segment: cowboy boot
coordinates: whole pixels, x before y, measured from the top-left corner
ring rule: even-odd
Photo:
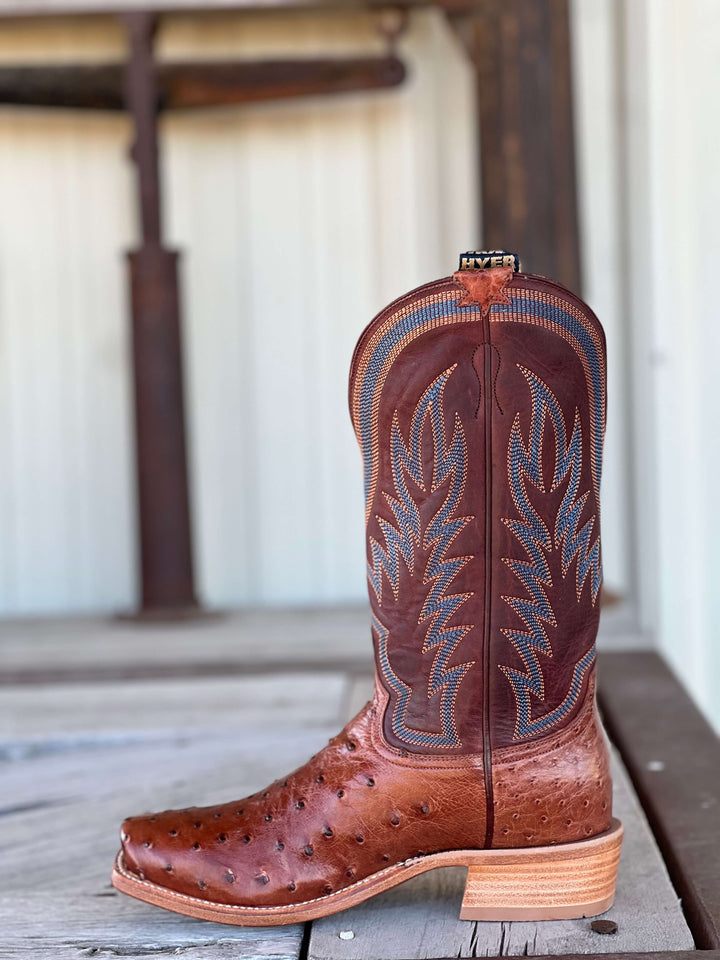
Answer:
[[[595,706],[595,649],[601,580],[599,493],[605,413],[605,344],[601,325],[586,305],[554,281],[517,272],[513,254],[465,254],[459,272],[400,297],[373,320],[356,346],[350,374],[350,411],[364,461],[368,575],[376,669],[375,698],[315,757],[286,778],[239,802],[131,818],[124,822],[112,883],[124,893],[184,914],[231,924],[268,925],[309,920],[339,911],[435,866],[460,865],[469,868],[461,918],[498,920],[571,918],[602,913],[613,900],[622,829],[612,817],[608,753]]]

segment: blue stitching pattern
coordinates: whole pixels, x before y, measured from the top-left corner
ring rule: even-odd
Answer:
[[[528,597],[502,597],[527,627],[527,631],[504,628],[502,633],[512,642],[523,662],[526,674],[504,665],[500,667],[511,683],[517,704],[516,740],[530,736],[555,724],[572,708],[578,696],[584,674],[595,658],[594,645],[575,667],[570,688],[566,697],[556,709],[541,717],[532,720],[530,693],[544,700],[544,682],[537,651],[552,657],[552,649],[545,631],[545,624],[556,626],[557,622],[544,589],[553,585],[545,553],[553,549],[552,537],[546,525],[532,506],[526,488],[527,480],[543,493],[542,460],[542,441],[547,416],[551,419],[556,441],[556,462],[552,486],[552,491],[567,479],[568,485],[559,509],[555,529],[555,545],[562,548],[561,562],[564,577],[573,559],[577,559],[576,590],[579,599],[586,579],[590,579],[591,599],[595,602],[602,578],[599,537],[591,544],[594,516],[578,531],[577,526],[589,494],[578,496],[582,462],[581,426],[577,410],[571,440],[567,442],[564,418],[555,397],[546,385],[530,371],[518,365],[529,385],[532,397],[532,412],[527,448],[522,438],[517,414],[512,429],[508,449],[508,471],[513,500],[522,519],[504,521],[521,543],[529,559],[521,561],[508,558],[504,559],[527,591]]]
[[[467,318],[467,314],[480,314],[477,307],[457,307],[458,295],[449,299],[441,298],[425,305],[397,321],[380,339],[367,366],[361,387],[359,406],[359,427],[364,466],[364,480],[366,501],[369,495],[374,463],[372,445],[372,405],[381,372],[388,356],[396,344],[413,330],[432,320],[438,320],[454,314]],[[557,324],[573,335],[580,345],[588,360],[594,391],[593,423],[595,432],[595,460],[597,472],[596,483],[599,488],[601,478],[603,423],[603,391],[601,362],[594,342],[585,326],[569,313],[558,307],[527,296],[518,297],[510,296],[511,305],[492,305],[491,314],[502,313],[523,314],[548,320]]]
[[[498,305],[493,308],[493,312],[504,313],[510,312],[521,313],[545,319],[558,324],[574,336],[580,345],[588,359],[593,386],[595,403],[592,414],[593,418],[595,444],[596,482],[599,489],[601,480],[603,435],[603,387],[601,362],[595,344],[586,327],[574,317],[559,307],[526,297],[511,297],[511,306]]]
[[[434,319],[439,319],[456,313],[479,312],[476,308],[457,308],[457,296],[452,299],[442,299],[430,303],[400,319],[386,332],[377,345],[368,364],[362,384],[359,406],[360,412],[360,428],[364,466],[365,496],[369,495],[370,484],[373,468],[372,443],[372,404],[378,380],[386,359],[396,344],[414,329]]]
[[[421,533],[420,511],[408,488],[407,477],[426,493],[422,456],[422,438],[425,422],[429,418],[433,441],[433,472],[431,493],[450,479],[449,488],[443,503],[428,525],[423,538],[423,548],[431,550],[423,580],[432,585],[419,617],[418,623],[430,618],[422,653],[437,648],[428,683],[428,698],[441,692],[440,715],[442,733],[430,733],[413,729],[405,723],[405,714],[412,691],[391,669],[387,649],[388,630],[375,616],[372,621],[378,637],[379,661],[383,677],[398,697],[392,720],[392,730],[398,738],[411,744],[441,747],[460,747],[454,717],[454,705],[459,685],[471,663],[445,669],[455,649],[471,626],[446,626],[470,594],[446,595],[446,590],[471,557],[446,557],[446,551],[471,518],[454,516],[465,485],[467,466],[466,443],[460,419],[456,413],[453,436],[447,446],[442,406],[444,388],[456,365],[452,365],[426,389],[413,414],[407,447],[401,436],[396,411],[391,428],[391,452],[392,474],[397,497],[385,496],[398,526],[377,516],[378,523],[384,535],[386,550],[371,537],[370,544],[372,563],[368,563],[368,579],[381,605],[383,574],[387,577],[397,598],[401,558],[412,573]]]
[[[385,333],[372,352],[360,386],[358,427],[364,464],[365,494],[368,511],[376,451],[373,447],[373,401],[380,386],[380,378],[387,358],[399,342],[408,334],[432,322],[456,315],[458,322],[476,319],[477,307],[457,307],[458,296],[442,295],[396,321]],[[512,297],[510,305],[493,305],[490,314],[512,314],[514,319],[523,320],[523,314],[552,322],[567,331],[578,343],[586,358],[593,387],[591,414],[594,431],[594,449],[593,466],[596,486],[600,481],[604,413],[602,364],[595,342],[584,324],[562,308],[527,295]],[[600,581],[599,551],[589,545],[591,531],[585,527],[577,535],[577,525],[583,504],[575,501],[569,485],[563,503],[564,511],[558,515],[555,533],[556,542],[562,545],[563,576],[574,558],[578,557],[577,576],[578,593],[587,576],[591,575],[593,597],[597,594]],[[382,527],[387,546],[387,575],[391,584],[398,584],[399,557],[408,563],[413,532],[417,543],[419,529],[411,511],[406,513],[407,504],[398,487],[398,497],[393,512],[398,523],[398,530],[388,524]],[[380,662],[388,682],[398,695],[397,715],[400,731],[405,708],[411,691],[391,670],[383,637],[387,632],[379,621],[374,623],[379,639]],[[568,697],[558,710],[568,711],[578,696],[583,675],[594,659],[594,647],[576,666]],[[526,662],[531,679],[542,684],[542,675],[531,643]],[[547,644],[541,621],[544,608],[540,602],[533,616],[538,618],[534,626]],[[373,571],[376,576],[378,597],[381,586],[380,556],[373,553]],[[519,692],[518,706],[526,698],[526,714],[529,719],[529,689],[523,686]],[[432,736],[406,729],[408,735],[422,738],[411,742],[427,743]],[[444,730],[452,719],[452,711],[447,712],[443,701]],[[560,719],[563,714],[538,720],[548,726]],[[572,479],[573,452],[566,449]],[[534,581],[542,592],[542,579]],[[538,576],[543,572],[539,565]]]

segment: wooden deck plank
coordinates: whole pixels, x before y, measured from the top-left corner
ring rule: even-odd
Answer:
[[[302,939],[301,927],[245,930],[183,918],[115,894],[108,882],[120,821],[128,812],[234,799],[254,791],[304,762],[372,691],[370,677],[309,673],[272,676],[92,684],[70,683],[7,689],[0,698],[0,850],[3,866],[0,888],[0,954],[13,958],[64,958],[97,955],[224,957],[299,957]],[[313,924],[309,946],[312,960],[506,955],[575,954],[692,949],[692,940],[655,845],[622,769],[616,770],[616,810],[627,826],[617,903],[608,915],[619,924],[618,934],[606,938],[591,932],[588,921],[529,924],[462,923],[457,917],[464,879],[462,870],[433,871],[359,907]],[[341,939],[339,933],[353,932],[353,939]]]
[[[603,655],[600,660],[601,701],[609,728],[631,774],[673,880],[683,899],[684,908],[699,948],[704,950],[720,948],[720,741],[668,667],[657,654],[644,652]]]
[[[3,807],[0,811],[0,853],[3,865],[0,886],[0,955],[15,958],[76,958],[89,955],[184,956],[188,950],[193,958],[297,958],[304,929],[299,925],[274,929],[245,929],[205,923],[169,913],[113,892],[108,879],[118,844],[118,826],[125,815],[155,808],[230,800],[252,792],[301,763],[327,740],[334,729],[294,729],[286,727],[263,733],[257,730],[247,737],[198,735],[195,739],[149,741],[52,753],[2,764]]]
[[[77,960],[84,957],[130,956],[135,960],[153,960],[165,956],[187,957],[192,960],[295,960],[299,956],[303,927],[297,925],[263,929],[247,929],[205,922],[182,917],[132,900],[111,889],[77,886],[68,897],[40,893],[0,898],[0,914],[2,927],[1,956],[10,960],[40,960]]]
[[[614,760],[615,810],[626,827],[616,903],[605,916],[618,924],[618,933],[608,937],[592,932],[589,920],[499,923],[459,921],[458,917],[466,873],[463,868],[447,868],[430,872],[342,914],[312,923],[308,960],[412,960],[416,958],[585,954],[692,949],[693,941],[656,846],[621,765]]]
[[[70,680],[136,676],[183,676],[221,671],[291,670],[297,667],[322,670],[342,668],[358,660],[371,669],[370,612],[363,607],[327,609],[250,610],[221,617],[178,624],[141,624],[131,621],[88,618],[46,621],[0,622],[0,685],[57,678]]]
[[[126,816],[150,810],[235,800],[244,797],[295,768],[325,743],[333,730],[317,729],[256,732],[246,738],[230,737],[128,744],[115,747],[59,753],[3,764],[2,806],[0,813],[1,890],[15,892],[56,891],[59,897],[65,896],[70,865],[74,881],[100,890],[106,884],[118,844],[119,825]]]
[[[298,958],[303,934],[302,925],[271,929],[245,929],[205,923],[170,913],[117,894],[108,884],[121,821],[126,815],[159,808],[226,801],[247,795],[301,764],[337,730],[347,685],[342,676],[306,675],[301,678],[278,674],[270,683],[260,679],[149,683],[28,687],[0,705],[0,742],[5,746],[1,763],[0,852],[3,861],[0,883],[0,955],[12,958],[75,958],[93,955],[148,957],[189,955],[200,960],[207,958]]]
[[[292,728],[340,723],[347,681],[342,674],[295,674],[277,673],[272,676],[199,679],[179,681],[154,681],[112,682],[101,684],[61,684],[38,687],[29,684],[4,690],[0,700],[0,755],[15,751],[40,749],[55,742],[58,746],[96,742],[102,738],[113,740],[185,735],[195,737],[200,733],[221,732],[231,729],[247,731],[268,725]]]

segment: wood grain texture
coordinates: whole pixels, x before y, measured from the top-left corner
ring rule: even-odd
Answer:
[[[76,748],[2,763],[3,783],[0,834],[3,868],[0,884],[0,928],[4,932],[0,952],[3,957],[80,957],[89,955],[170,956],[261,958],[297,958],[303,933],[300,926],[252,931],[202,923],[133,901],[110,890],[109,873],[119,844],[118,825],[127,814],[153,808],[228,800],[250,793],[294,767],[322,745],[334,730],[307,730],[300,726],[267,732],[236,731],[230,736],[167,737],[155,740],[151,731],[135,742],[119,733],[116,745],[106,743],[101,735]]]
[[[580,294],[580,264],[575,171],[568,1],[562,0],[485,0],[477,6],[473,54],[477,71],[477,90],[482,144],[481,167],[484,247],[509,249],[519,254],[524,271],[556,278],[575,292]]]
[[[640,652],[624,654],[603,654],[600,662],[602,703],[609,727],[632,777],[657,838],[674,882],[683,899],[685,911],[699,946],[706,950],[720,947],[720,741],[658,654]]]
[[[270,677],[219,679],[201,679],[190,681],[141,681],[132,683],[72,684],[8,688],[0,699],[0,747],[5,754],[42,751],[49,745],[80,744],[106,739],[140,740],[147,736],[166,739],[194,738],[213,731],[223,735],[230,731],[238,733],[262,730],[270,724],[276,729],[340,724],[341,702],[345,689],[345,680],[341,675],[278,674]]]
[[[104,887],[75,888],[72,895],[63,898],[43,893],[0,898],[0,915],[3,927],[2,956],[11,960],[28,960],[39,957],[72,960],[95,955],[99,957],[128,956],[136,960],[152,960],[159,957],[188,957],[199,960],[293,960],[299,955],[303,927],[295,925],[265,929],[250,930],[197,921],[144,905]]]
[[[621,851],[623,828],[619,821],[613,820],[607,833],[595,838],[566,845],[502,853],[489,850],[487,863],[470,863],[460,914],[460,919],[469,920],[529,921],[572,919],[597,916],[606,912],[612,904],[615,896],[618,867]]]
[[[658,950],[692,949],[693,942],[660,856],[622,767],[615,757],[612,769],[615,780],[614,812],[626,827],[615,904],[605,916],[618,922],[618,933],[611,937],[594,934],[588,920],[495,923],[461,921],[458,917],[464,889],[466,871],[461,868],[447,868],[430,872],[345,913],[312,923],[309,953],[310,960],[371,960],[380,956],[388,960],[453,957],[585,954]],[[353,939],[341,939],[340,932],[353,932]]]
[[[353,607],[264,610],[248,609],[240,613],[188,623],[144,624],[120,619],[86,618],[16,621],[0,621],[0,682],[18,682],[43,677],[66,679],[136,676],[182,676],[181,670],[198,675],[215,667],[292,670],[295,664],[320,669],[348,669],[348,665],[359,660],[371,664],[370,610],[366,605]]]
[[[1,761],[0,842],[3,864],[0,882],[0,927],[6,935],[1,947],[10,958],[79,957],[99,950],[100,955],[230,957],[298,957],[302,938],[300,927],[249,930],[204,924],[111,894],[108,876],[118,844],[117,831],[123,816],[144,810],[230,800],[252,792],[304,762],[340,725],[350,687],[343,676],[276,677],[275,692],[257,679],[150,684],[98,685],[95,692],[80,685],[28,686],[4,715],[6,750]],[[592,932],[588,920],[529,923],[461,922],[458,917],[466,871],[451,868],[432,871],[354,909],[313,924],[308,956],[333,960],[357,960],[464,956],[688,950],[693,943],[660,857],[621,766],[615,763],[615,814],[623,820],[626,830],[616,904],[607,915],[618,923],[618,934],[606,938]],[[352,683],[355,699],[368,690],[368,679]],[[156,703],[137,695],[152,688]],[[194,710],[191,724],[182,699]],[[355,935],[351,941],[338,935],[349,930]]]

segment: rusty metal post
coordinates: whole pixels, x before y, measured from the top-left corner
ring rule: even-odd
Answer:
[[[162,247],[160,175],[158,157],[157,102],[153,60],[155,19],[151,13],[139,12],[124,15],[131,48],[126,74],[126,99],[134,127],[133,159],[136,165],[142,238],[141,246],[128,254],[131,296],[141,576],[141,617],[179,616],[198,610],[194,585],[185,435],[177,252]]]

